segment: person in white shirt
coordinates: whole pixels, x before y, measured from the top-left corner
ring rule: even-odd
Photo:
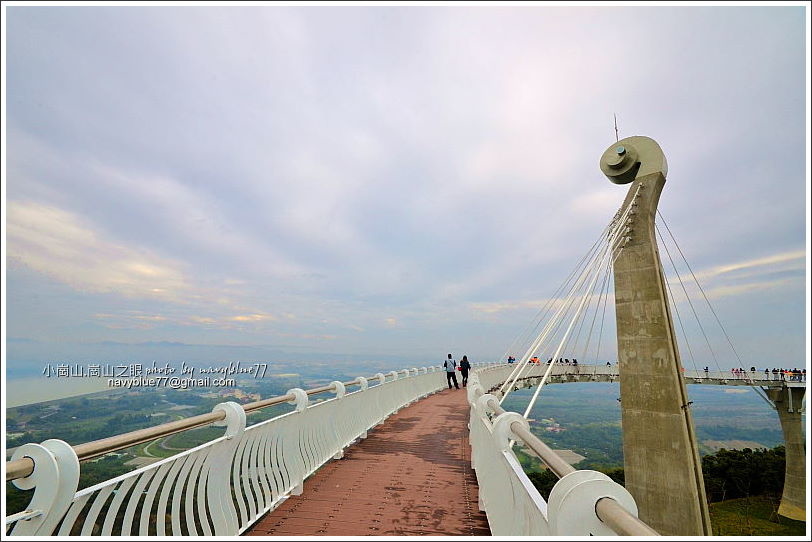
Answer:
[[[446,370],[448,385],[449,389],[451,389],[451,385],[452,379],[456,389],[460,389],[458,383],[455,372],[457,364],[450,353],[448,355],[448,359],[444,361],[444,366]]]

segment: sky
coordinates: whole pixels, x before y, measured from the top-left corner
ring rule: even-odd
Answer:
[[[483,362],[501,357],[600,234],[622,202],[628,187],[613,185],[601,174],[597,160],[615,140],[615,113],[620,137],[645,134],[660,143],[670,167],[659,208],[744,364],[799,366],[807,360],[809,175],[808,153],[808,7],[790,6],[274,6],[223,7],[5,6],[4,331],[8,374],[42,370],[45,361],[94,361],[253,356],[271,360],[392,359],[394,364],[439,362],[449,352]],[[740,365],[729,356],[722,355],[721,366]]]

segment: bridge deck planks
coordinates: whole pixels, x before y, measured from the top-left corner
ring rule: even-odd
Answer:
[[[406,407],[369,432],[368,437],[345,450],[344,458],[327,463],[305,482],[302,495],[292,497],[262,518],[244,534],[254,536],[428,536],[432,535],[487,536],[490,532],[485,514],[478,509],[478,489],[475,474],[471,468],[467,426],[469,414],[465,388],[441,391]]]

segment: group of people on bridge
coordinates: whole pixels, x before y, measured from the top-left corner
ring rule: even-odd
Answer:
[[[577,359],[574,358],[571,360],[567,358],[559,358],[557,363],[563,365],[570,365],[577,366],[578,364]],[[540,364],[540,360],[536,355],[528,360],[529,363]],[[516,360],[512,355],[507,358],[507,364],[515,363]],[[546,363],[548,365],[552,364],[553,359],[550,357]]]
[[[780,368],[765,368],[763,372],[764,374],[763,380],[776,380],[793,382],[805,382],[806,374],[806,368],[802,369],[794,368],[790,369]],[[742,368],[732,368],[731,373],[735,379],[752,379],[757,378],[761,371],[752,366],[749,371]],[[709,369],[706,365],[704,372],[708,375]]]
[[[766,367],[764,371],[765,375],[765,379],[802,382],[805,382],[806,370],[804,369],[793,368],[793,369],[776,368],[770,369]]]

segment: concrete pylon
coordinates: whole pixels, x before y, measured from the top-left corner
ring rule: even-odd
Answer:
[[[641,519],[663,535],[701,536],[712,534],[697,443],[658,251],[654,221],[658,201],[666,180],[667,162],[658,144],[649,137],[636,136],[621,140],[607,149],[600,159],[600,168],[613,183],[631,185],[618,217],[624,220],[622,237],[615,252],[614,275],[625,477],[625,487],[635,498]]]
[[[801,408],[805,393],[805,387],[783,387],[781,388],[766,388],[765,391],[777,410],[785,443],[785,475],[783,491],[778,513],[793,520],[806,521],[806,505],[805,444]]]

